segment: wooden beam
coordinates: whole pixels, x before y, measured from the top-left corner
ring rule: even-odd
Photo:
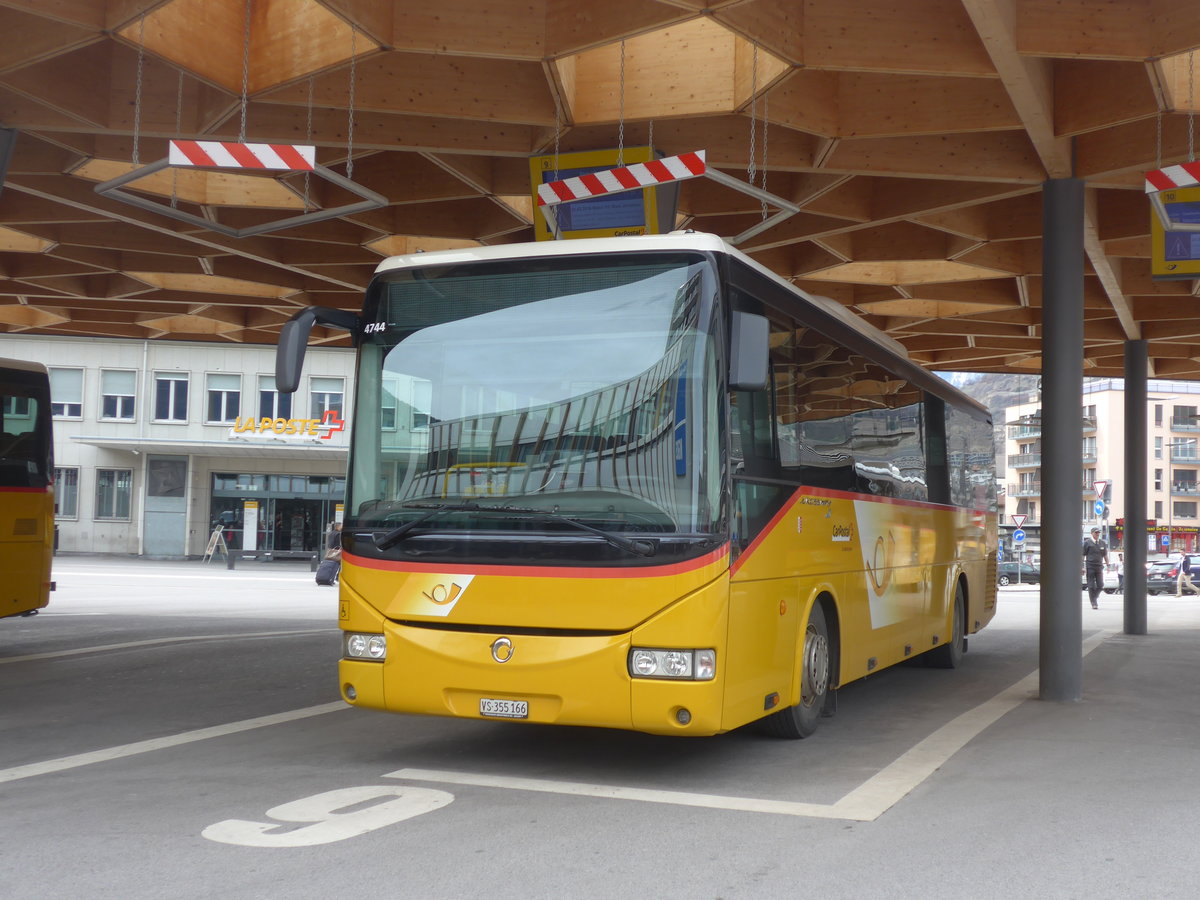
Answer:
[[[1061,57],[1143,60],[1154,56],[1154,32],[1150,11],[1143,2],[1096,3],[1091,0],[1061,0],[1049,4],[1041,0],[1016,0],[1014,38],[1020,54]]]
[[[808,3],[805,7],[804,28],[804,64],[813,68],[979,76],[991,76],[995,71],[959,0],[908,0],[902,3],[881,4],[873,0],[839,0],[835,2]]]

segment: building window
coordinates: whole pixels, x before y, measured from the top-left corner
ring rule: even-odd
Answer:
[[[129,520],[132,494],[132,469],[97,469],[95,519],[110,519]]]
[[[60,418],[82,419],[83,369],[50,368],[51,408],[53,416]]]
[[[5,419],[20,419],[31,420],[31,402],[29,397],[4,396],[2,405],[0,405]],[[11,431],[14,429],[5,429]]]
[[[1154,459],[1163,459],[1163,439],[1160,437],[1155,437],[1154,442]]]
[[[236,374],[221,373],[207,375],[207,421],[211,423],[232,424],[240,414],[240,376]]]
[[[1194,406],[1185,406],[1175,405],[1173,409],[1171,424],[1172,429],[1181,430],[1194,430],[1197,426],[1197,408]]]
[[[275,376],[259,376],[258,383],[259,406],[258,413],[259,417],[291,419],[292,394],[277,392]]]
[[[1154,491],[1160,491],[1163,489],[1163,469],[1154,469]]]
[[[1155,427],[1162,427],[1164,419],[1163,418],[1163,407],[1160,403],[1154,406],[1154,423]]]
[[[342,418],[344,380],[339,378],[313,377],[310,383],[311,409],[311,418],[322,420],[326,411],[334,411],[338,418]]]
[[[1163,515],[1163,501],[1155,501],[1154,506],[1154,518],[1157,520],[1162,519]]]
[[[186,422],[188,414],[188,377],[186,373],[155,373],[155,421]]]
[[[101,418],[108,420],[121,420],[130,421],[134,419],[136,389],[136,372],[129,370],[101,370]]]
[[[1195,519],[1197,516],[1197,502],[1176,502],[1173,505],[1175,519]]]
[[[79,468],[56,468],[54,474],[55,486],[56,516],[65,519],[75,519],[78,515]]]

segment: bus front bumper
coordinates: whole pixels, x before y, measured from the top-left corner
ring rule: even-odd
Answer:
[[[343,659],[338,670],[343,699],[354,705],[404,713],[627,729],[659,734],[708,736],[721,730],[722,687],[719,649],[716,679],[705,681],[635,678],[629,674],[628,658],[635,639],[631,634],[571,636],[463,632],[383,622],[388,655],[383,662]]]

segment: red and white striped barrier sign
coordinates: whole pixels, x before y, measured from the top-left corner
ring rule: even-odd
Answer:
[[[1145,193],[1150,193],[1174,189],[1200,186],[1200,162],[1193,161],[1171,166],[1145,173]]]
[[[315,164],[315,147],[301,145],[183,140],[170,140],[168,161],[171,166],[185,166],[227,168],[244,168],[297,171],[312,171]]]
[[[704,175],[706,171],[705,151],[701,150],[664,158],[545,183],[538,186],[538,206],[546,206],[629,190],[643,188]]]

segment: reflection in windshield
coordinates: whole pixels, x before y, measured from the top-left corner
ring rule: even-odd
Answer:
[[[712,531],[717,492],[714,365],[703,304],[707,266],[693,257],[628,257],[619,264],[558,260],[539,271],[522,270],[520,260],[478,275],[465,268],[433,278],[406,270],[389,276],[377,318],[388,326],[371,334],[362,347],[349,509],[358,526],[398,527],[423,512],[412,503],[457,504],[463,508],[438,517],[438,529],[495,530],[512,526],[501,517],[472,513],[469,500],[516,505],[578,519],[612,531],[705,532]],[[544,516],[538,526],[556,531],[566,525]]]

